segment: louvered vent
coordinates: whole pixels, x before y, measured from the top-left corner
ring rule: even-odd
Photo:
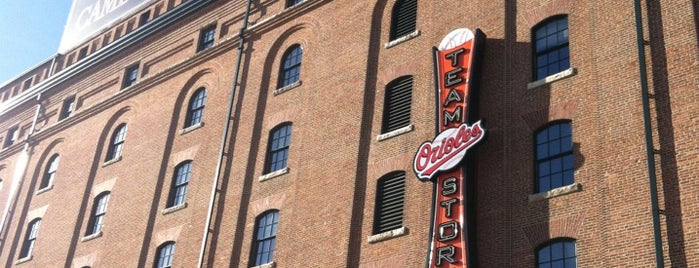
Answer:
[[[397,79],[392,82],[387,86],[386,93],[384,111],[384,115],[382,127],[382,133],[386,133],[410,125],[410,116],[413,80],[412,76],[405,76]]]
[[[401,172],[394,172],[386,175],[378,181],[377,190],[375,214],[374,225],[374,234],[376,234],[388,231],[402,227],[403,223],[403,210],[405,187],[405,172],[399,171]]]
[[[393,40],[403,36],[411,33],[415,31],[416,27],[417,5],[417,0],[400,0],[393,6],[392,17],[392,21],[391,27],[390,40]]]

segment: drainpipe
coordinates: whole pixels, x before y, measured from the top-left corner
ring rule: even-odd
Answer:
[[[214,180],[212,186],[207,215],[203,233],[202,243],[201,245],[198,263],[198,268],[203,266],[207,243],[210,230],[210,226],[214,208],[214,204],[222,168],[226,145],[230,128],[234,102],[235,94],[237,90],[237,85],[239,77],[239,72],[241,64],[244,45],[245,41],[244,34],[247,28],[248,20],[250,13],[251,0],[247,0],[245,15],[243,21],[243,25],[239,33],[239,38],[238,53],[231,93],[229,99],[227,116],[225,125],[221,140],[221,143]]]
[[[2,218],[0,221],[0,234],[5,228],[8,215],[11,207],[17,201],[19,189],[23,181],[28,166],[29,158],[29,145],[31,137],[34,131],[41,107],[40,98],[41,100],[41,92],[37,96],[37,105],[30,132],[27,136],[24,142],[24,146],[16,162],[12,178],[12,182],[6,205],[3,211]],[[5,241],[3,239],[0,243],[0,247],[1,249]]]
[[[637,43],[641,89],[643,111],[648,170],[649,174],[650,194],[652,214],[655,248],[656,268],[663,268],[664,266],[662,247],[662,236],[660,226],[660,215],[658,197],[657,183],[655,165],[655,158],[654,154],[649,101],[647,74],[645,52],[643,36],[643,32],[641,6],[640,0],[634,0]]]

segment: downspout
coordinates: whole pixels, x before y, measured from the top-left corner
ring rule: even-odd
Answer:
[[[37,105],[31,128],[25,140],[24,146],[15,164],[15,167],[12,178],[12,182],[6,205],[3,211],[2,218],[0,221],[0,234],[5,228],[11,206],[16,202],[19,195],[17,194],[25,176],[29,160],[29,144],[36,125],[41,107],[41,92],[37,96]],[[0,247],[1,249],[5,241],[4,242],[4,238],[0,243]]]
[[[197,267],[200,268],[203,266],[205,253],[210,230],[209,228],[213,214],[215,200],[223,163],[223,159],[225,152],[226,145],[230,128],[234,102],[239,76],[239,72],[241,64],[244,45],[245,40],[244,35],[247,28],[248,20],[250,13],[251,0],[247,0],[246,9],[243,21],[243,25],[239,33],[239,38],[238,53],[234,75],[233,83],[229,99],[227,116],[225,125],[221,140],[221,144],[218,156],[216,171],[211,191],[206,220],[204,228],[202,242]]]
[[[641,5],[640,0],[634,0],[637,43],[639,66],[639,72],[641,87],[642,100],[644,123],[648,170],[649,176],[650,192],[653,226],[655,249],[656,268],[663,268],[664,266],[662,247],[662,236],[660,226],[660,216],[656,174],[651,123],[647,75],[645,52],[643,36]]]

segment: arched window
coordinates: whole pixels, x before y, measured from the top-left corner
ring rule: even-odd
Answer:
[[[538,249],[537,254],[537,268],[577,268],[576,251],[576,244],[574,240],[570,239],[556,239],[551,241],[550,241]]]
[[[92,213],[89,220],[88,227],[86,235],[92,235],[101,232],[104,223],[105,215],[106,217],[107,208],[110,196],[110,192],[108,191],[100,194],[95,198],[93,206]]]
[[[387,133],[410,125],[412,95],[413,77],[411,76],[402,76],[392,81],[386,86],[382,128],[382,133]]]
[[[49,160],[44,172],[40,185],[39,189],[43,189],[52,185],[55,177],[56,172],[58,167],[59,161],[60,158],[58,154],[54,154]]]
[[[21,249],[19,257],[21,259],[25,258],[30,257],[34,248],[37,236],[38,236],[38,232],[41,222],[41,218],[38,218],[31,221],[28,225],[25,236],[24,242]]]
[[[298,43],[288,48],[286,52],[283,54],[278,83],[278,88],[282,88],[286,86],[290,85],[298,81],[300,77],[300,71],[302,60],[302,54],[303,52],[301,47]]]
[[[560,72],[570,68],[569,52],[569,42],[568,19],[567,14],[553,17],[542,22],[533,28],[532,35],[533,43],[534,79],[535,81]]]
[[[190,100],[187,113],[186,118],[185,128],[193,126],[197,124],[201,123],[203,115],[206,99],[206,90],[202,87],[195,92]]]
[[[114,160],[121,156],[126,136],[127,128],[126,124],[122,124],[117,127],[113,133],[111,138],[107,153],[106,161]]]
[[[377,234],[403,227],[403,214],[405,187],[405,171],[396,171],[385,175],[379,179],[377,183],[374,219],[373,234]]]
[[[417,4],[417,0],[398,0],[394,5],[392,11],[391,21],[390,36],[390,40],[394,40],[403,36],[410,34],[416,30]]]
[[[273,262],[273,255],[275,248],[276,237],[279,220],[279,210],[272,210],[260,215],[257,219],[254,237],[254,241],[251,258],[252,257],[251,263],[256,266],[268,263]]]
[[[171,241],[165,243],[158,247],[157,252],[157,257],[155,261],[155,267],[160,268],[168,268],[172,267],[174,257],[175,249],[175,242]]]
[[[191,173],[192,161],[186,161],[176,166],[171,188],[170,195],[168,202],[168,207],[171,207],[179,205],[184,204],[186,197],[188,184],[190,180]]]
[[[572,134],[572,127],[570,121],[559,121],[548,125],[537,131],[535,135],[535,151],[537,182],[537,192],[543,192],[574,183],[574,160]]]
[[[285,123],[276,127],[271,131],[268,149],[268,153],[266,159],[265,169],[265,173],[268,173],[285,168],[287,165],[288,154],[289,150],[291,134],[291,123]]]

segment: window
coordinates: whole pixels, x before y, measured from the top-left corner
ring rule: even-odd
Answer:
[[[55,174],[57,170],[60,158],[58,154],[54,154],[50,159],[48,163],[49,163],[46,167],[40,185],[40,189],[43,189],[52,185],[55,177]]]
[[[254,243],[251,256],[252,258],[251,262],[253,266],[257,266],[268,263],[273,262],[273,255],[275,247],[275,243],[279,219],[279,210],[273,210],[260,215],[257,220],[254,239]]]
[[[41,219],[37,218],[30,222],[27,229],[25,236],[24,242],[21,249],[20,253],[19,258],[22,259],[30,257],[34,248],[39,228],[41,223]]]
[[[386,133],[408,126],[410,123],[411,101],[412,97],[413,76],[403,76],[394,80],[387,85],[385,94],[383,118],[382,129],[382,133]]]
[[[111,140],[107,153],[106,161],[114,160],[118,158],[122,155],[122,152],[125,140],[127,129],[126,124],[122,124],[117,127],[112,136]]]
[[[392,230],[397,229],[403,226],[403,208],[405,188],[405,171],[397,171],[388,174],[379,179],[377,183],[373,234],[377,234]]]
[[[6,138],[5,136],[5,140],[3,148],[6,148],[12,145],[18,140],[19,136],[18,126],[14,126],[9,129]]]
[[[546,244],[537,251],[537,268],[573,268],[577,267],[576,258],[576,245],[575,241],[568,239],[564,239],[560,240],[555,240]]]
[[[204,29],[200,32],[199,45],[197,51],[201,51],[208,48],[212,47],[214,45],[215,33],[216,26],[212,25]]]
[[[265,166],[266,168],[265,173],[268,173],[285,168],[287,165],[287,161],[290,142],[291,134],[291,123],[285,123],[273,129],[270,136],[269,149]]]
[[[189,104],[189,108],[187,113],[186,118],[185,128],[201,123],[206,99],[206,90],[202,87],[196,91],[191,99]]]
[[[72,112],[74,111],[75,107],[75,96],[70,96],[63,101],[63,105],[61,109],[61,111],[59,115],[59,120],[65,119],[65,118],[69,117]]]
[[[28,89],[32,86],[33,82],[33,77],[31,77],[27,79],[23,82],[23,90],[27,90]]]
[[[536,132],[535,138],[536,150],[537,192],[543,192],[574,183],[574,178],[573,174],[574,170],[573,145],[572,136],[572,128],[570,120],[561,122],[556,122],[545,127]]]
[[[191,176],[191,171],[192,161],[187,161],[178,165],[175,169],[175,173],[173,177],[173,181],[170,194],[170,197],[168,201],[168,207],[171,207],[179,205],[184,204],[186,196],[188,184]]]
[[[172,267],[172,263],[174,258],[175,246],[175,242],[170,241],[163,244],[158,248],[157,253],[157,259],[155,260],[155,264],[154,266],[158,268],[168,268]]]
[[[392,11],[390,34],[390,40],[394,40],[403,36],[410,34],[416,30],[417,4],[417,0],[398,0],[394,5]]]
[[[569,53],[569,42],[568,17],[565,15],[553,17],[539,24],[533,29],[534,59],[534,81],[539,80],[570,68]]]
[[[139,67],[137,63],[136,65],[131,66],[126,69],[123,81],[122,89],[130,86],[136,84],[136,83],[138,76]]]
[[[282,58],[282,63],[280,73],[278,89],[287,86],[299,81],[300,76],[300,70],[302,59],[302,49],[300,45],[296,44],[287,49]]]
[[[288,8],[300,3],[306,0],[286,0],[286,4],[285,7]]]
[[[104,224],[104,220],[106,213],[108,203],[110,196],[110,192],[104,192],[96,197],[93,206],[93,210],[88,224],[87,235],[92,235],[101,232],[102,228]]]
[[[139,19],[139,23],[138,25],[139,27],[144,25],[149,21],[150,17],[150,10],[148,10],[140,15]]]
[[[87,56],[89,47],[87,46],[84,47],[79,50],[77,61],[78,60],[80,60],[86,57]]]

